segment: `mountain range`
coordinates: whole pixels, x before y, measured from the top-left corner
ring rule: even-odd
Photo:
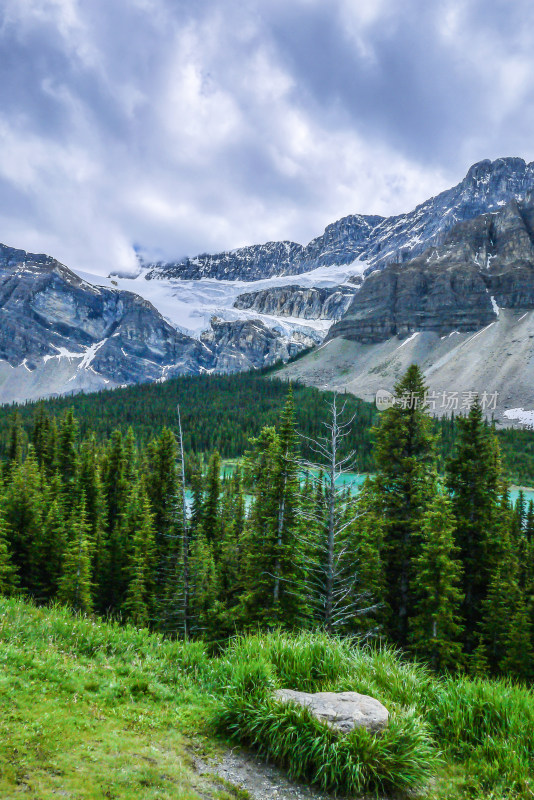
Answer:
[[[439,244],[446,233],[457,223],[496,209],[513,199],[521,199],[534,188],[534,162],[527,164],[522,158],[502,158],[494,161],[484,160],[472,166],[463,180],[455,186],[424,202],[408,213],[390,217],[372,216],[359,214],[347,216],[327,226],[323,234],[305,246],[287,241],[255,245],[213,255],[204,254],[174,262],[148,264],[147,278],[243,280],[250,281],[276,276],[295,275],[319,268],[352,264],[356,260],[364,262],[368,271],[382,267],[392,261],[405,261],[423,252],[431,243]]]
[[[316,385],[348,390],[369,400],[379,388],[390,390],[407,362],[419,360],[431,387],[441,391],[498,393],[499,399],[492,411],[503,420],[528,419],[534,375],[530,373],[534,336],[534,165],[514,157],[476,163],[459,184],[405,214],[387,218],[354,214],[329,225],[323,234],[306,245],[280,241],[167,263],[144,264],[138,278],[102,278],[72,271],[52,258],[0,245],[0,400],[9,402],[77,391],[85,391],[208,371],[238,371],[283,362],[307,347],[315,350],[284,369],[281,375]]]

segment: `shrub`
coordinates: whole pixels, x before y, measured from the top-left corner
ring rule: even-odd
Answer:
[[[369,791],[404,791],[419,788],[427,782],[435,771],[438,761],[438,753],[424,724],[413,713],[391,717],[389,726],[379,736],[357,728],[348,734],[339,733],[318,720],[306,709],[291,703],[279,703],[268,697],[252,698],[237,694],[228,694],[218,715],[218,727],[234,739],[252,746],[262,755],[287,769],[291,778],[316,784],[324,790],[358,793]]]

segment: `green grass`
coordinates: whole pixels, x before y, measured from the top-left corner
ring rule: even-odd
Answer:
[[[505,682],[434,677],[426,668],[406,662],[390,649],[374,651],[316,634],[254,636],[235,639],[218,658],[211,658],[202,643],[169,642],[143,631],[73,616],[63,609],[40,609],[17,599],[0,599],[0,798],[26,797],[44,800],[61,797],[151,800],[227,799],[247,796],[218,780],[195,773],[193,755],[214,756],[231,740],[242,741],[285,767],[292,777],[359,796],[365,791],[396,797],[402,793],[431,800],[497,800],[534,797],[534,697],[531,691]],[[361,731],[341,736],[313,719],[307,711],[272,701],[274,687],[308,690],[357,691],[379,698],[392,713],[389,728],[375,737]]]
[[[72,617],[67,611],[38,609],[18,601],[0,599],[0,797],[4,800],[21,796],[48,800],[54,798],[114,798],[122,800],[192,800],[239,796],[223,791],[223,787],[195,773],[192,754],[209,750],[210,722],[213,704],[207,692],[201,695],[195,690],[198,661],[206,660],[201,647],[165,643],[148,633]]]

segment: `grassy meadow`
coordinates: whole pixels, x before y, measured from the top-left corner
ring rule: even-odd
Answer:
[[[354,796],[420,797],[429,800],[528,798],[534,797],[534,695],[530,690],[501,681],[472,680],[460,677],[437,678],[423,667],[402,660],[391,650],[372,651],[318,634],[275,634],[237,638],[217,657],[209,655],[204,644],[166,641],[146,631],[74,616],[68,610],[37,608],[18,599],[0,599],[0,797],[7,800],[21,796],[49,800],[61,797],[176,800],[245,798],[247,794],[194,771],[194,756],[215,757],[230,743],[242,742],[284,766],[294,778]],[[358,691],[379,698],[391,712],[390,727],[381,737],[359,731],[340,736],[312,719],[306,711],[273,703],[270,692],[276,687],[316,691]]]

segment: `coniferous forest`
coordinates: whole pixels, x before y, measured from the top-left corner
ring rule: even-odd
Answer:
[[[250,438],[258,436],[263,427],[276,425],[287,396],[287,383],[276,378],[276,370],[271,368],[261,371],[224,375],[183,376],[160,384],[146,383],[109,391],[55,398],[0,408],[0,458],[6,458],[12,414],[17,414],[26,437],[30,438],[35,416],[41,407],[58,420],[71,408],[76,416],[81,439],[93,435],[98,443],[108,440],[117,428],[125,436],[131,427],[138,445],[145,445],[159,435],[163,427],[175,429],[177,403],[182,413],[184,449],[186,453],[207,454],[217,450],[223,459],[240,458],[247,449]],[[496,431],[502,454],[504,473],[513,484],[534,486],[534,431],[508,428]],[[360,400],[351,395],[343,395],[349,417],[354,416],[347,443],[356,453],[356,467],[359,472],[368,473],[375,470],[371,430],[379,417],[375,405]],[[293,388],[297,429],[302,434],[313,437],[320,435],[328,414],[325,399],[331,400],[332,394],[296,383]],[[453,418],[433,419],[439,468],[441,472],[453,449],[458,429]]]
[[[534,565],[534,508],[521,497],[511,505],[498,438],[476,403],[467,415],[437,427],[423,406],[425,388],[418,368],[412,365],[395,389],[401,403],[383,412],[363,437],[353,435],[363,405],[345,397],[313,396],[322,403],[321,415],[301,431],[297,407],[302,389],[284,388],[286,400],[274,424],[264,425],[243,447],[243,456],[231,474],[222,475],[220,452],[201,454],[191,445],[199,430],[186,432],[191,413],[181,402],[181,417],[149,440],[119,426],[108,435],[92,433],[86,410],[79,420],[71,407],[56,417],[54,406],[37,405],[27,434],[27,417],[11,413],[4,446],[0,496],[0,591],[22,595],[44,604],[56,601],[81,612],[116,618],[178,638],[202,638],[218,646],[237,632],[277,629],[316,630],[394,643],[436,670],[501,675],[520,680],[533,679]],[[358,466],[363,448],[370,442],[366,460],[374,470],[358,494],[345,484],[344,474]],[[453,431],[451,453],[444,459],[441,431]],[[242,406],[244,419],[253,419],[255,409]],[[275,385],[265,381],[267,398]]]

